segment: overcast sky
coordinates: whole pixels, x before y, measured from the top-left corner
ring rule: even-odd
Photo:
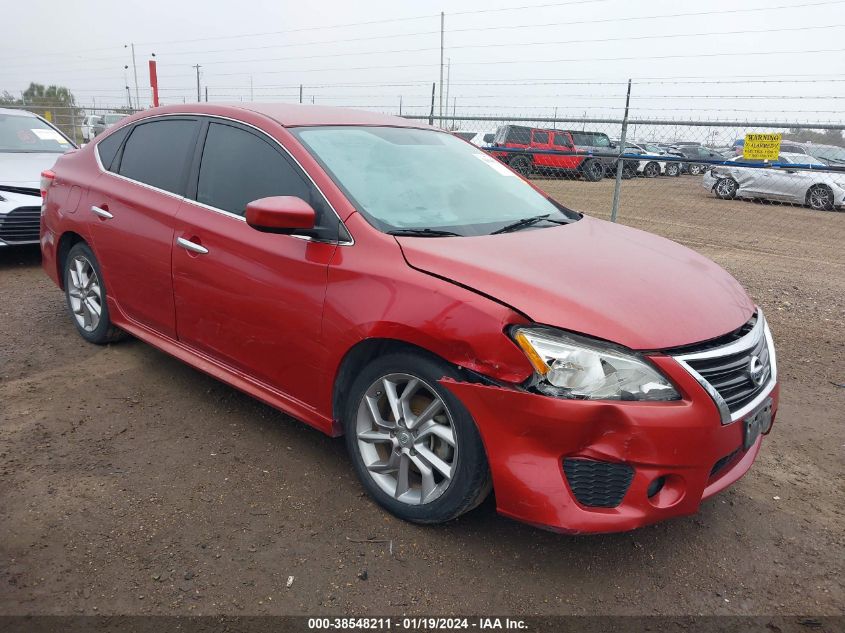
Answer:
[[[83,1],[75,2],[0,0],[3,16],[19,15],[14,29],[7,22],[0,45],[0,89],[18,94],[31,82],[67,85],[83,105],[127,105],[126,84],[135,100],[132,60],[126,44],[135,43],[141,106],[151,103],[147,62],[153,52],[158,60],[162,103],[196,101],[195,63],[200,65],[202,89],[208,88],[210,101],[298,101],[300,83],[307,102],[398,111],[401,96],[404,112],[428,112],[432,82],[439,82],[440,10],[445,11],[445,56],[451,60],[449,106],[459,114],[562,116],[621,116],[626,78],[633,77],[632,114],[646,118],[696,118],[840,121],[845,88],[845,0],[713,0],[690,2],[671,0],[461,0],[450,2],[345,1],[293,2],[281,0],[202,1],[147,0],[143,2]]]

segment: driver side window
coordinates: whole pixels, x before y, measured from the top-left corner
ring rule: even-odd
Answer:
[[[316,230],[326,239],[337,239],[339,220],[304,173],[276,147],[257,134],[229,124],[213,122],[209,125],[202,153],[197,182],[196,200],[203,204],[241,216],[245,215],[247,203],[257,199],[274,196],[293,196],[305,200],[316,212]]]

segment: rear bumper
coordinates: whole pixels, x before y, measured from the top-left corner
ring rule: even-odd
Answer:
[[[558,399],[517,390],[477,384],[442,381],[468,407],[481,433],[491,469],[498,511],[505,515],[535,525],[567,533],[584,533],[625,531],[673,517],[696,513],[702,501],[736,482],[747,472],[760,450],[761,438],[746,452],[742,451],[742,421],[722,426],[716,406],[704,390],[670,357],[653,358],[680,390],[683,400],[663,403],[578,401]],[[567,457],[628,465],[634,474],[617,507],[586,507],[576,499],[562,464]],[[650,498],[648,489],[658,478],[665,477],[662,489]],[[779,388],[776,384],[771,393],[774,416],[777,406]]]

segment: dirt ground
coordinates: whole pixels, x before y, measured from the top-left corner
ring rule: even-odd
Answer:
[[[364,494],[354,476],[342,445],[133,339],[104,348],[86,344],[73,330],[61,294],[41,272],[37,248],[0,250],[1,331],[0,344],[0,614],[404,614],[841,614],[845,605],[845,504],[843,500],[845,386],[845,214],[710,198],[693,177],[625,182],[620,221],[670,237],[706,254],[733,272],[767,313],[776,339],[783,387],[779,418],[752,471],[731,489],[704,503],[699,514],[623,534],[568,538],[498,517],[490,500],[474,512],[444,527],[417,527],[381,512]],[[609,207],[613,182],[538,182],[568,206],[603,216]]]

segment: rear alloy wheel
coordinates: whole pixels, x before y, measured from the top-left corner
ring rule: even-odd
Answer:
[[[643,169],[643,176],[647,178],[654,178],[660,175],[660,167],[658,163],[652,161],[646,164]]]
[[[436,382],[443,376],[455,373],[447,365],[425,356],[399,352],[377,359],[362,371],[352,388],[344,419],[347,446],[362,484],[378,503],[400,518],[419,523],[437,523],[447,521],[477,506],[487,495],[491,488],[488,466],[482,443],[469,413],[455,396]]]
[[[697,164],[690,164],[688,168],[690,175],[696,176],[701,174],[704,170],[704,166]]]
[[[674,162],[669,162],[666,166],[666,175],[671,177],[680,176],[680,167],[678,163]]]
[[[832,210],[834,205],[834,198],[831,189],[825,185],[815,185],[809,189],[806,197],[807,203],[813,210]]]
[[[532,168],[532,162],[527,156],[520,155],[511,159],[508,164],[511,168],[522,176],[527,177],[531,174]]]
[[[80,242],[74,245],[70,250],[65,261],[64,279],[67,306],[76,327],[81,336],[91,343],[103,344],[119,340],[123,335],[122,331],[111,325],[106,299],[106,292],[97,261],[93,253],[85,243]]]
[[[738,183],[732,178],[726,177],[718,180],[714,186],[713,191],[720,199],[730,200],[736,197],[738,189]]]
[[[599,161],[594,159],[590,159],[583,164],[581,171],[584,177],[588,181],[595,182],[600,181],[604,177],[605,171],[603,164]]]

